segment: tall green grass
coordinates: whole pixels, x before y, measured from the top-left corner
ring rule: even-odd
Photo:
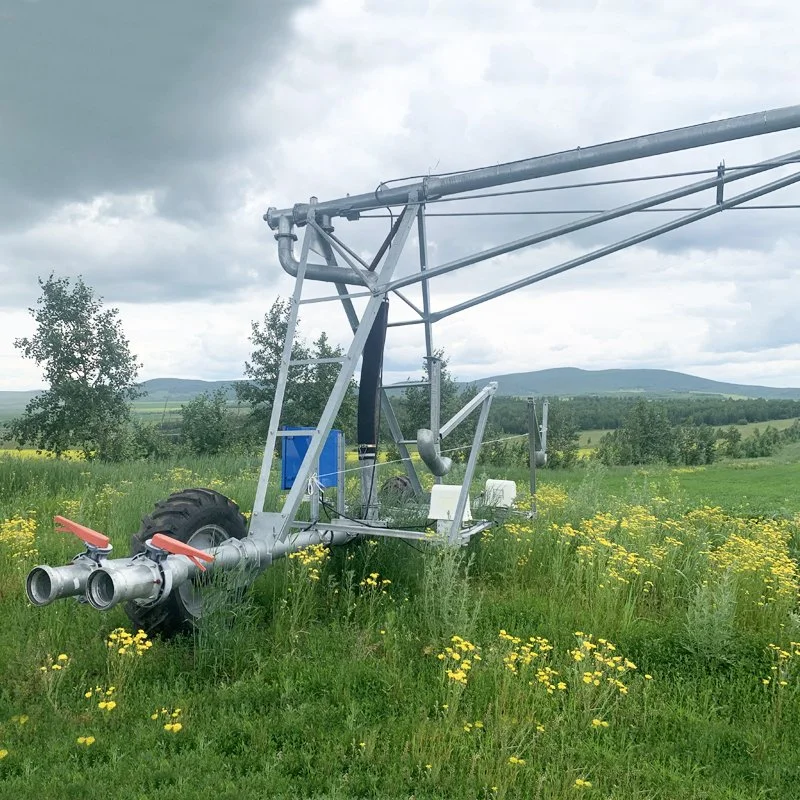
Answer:
[[[796,592],[759,601],[770,566],[747,570],[747,554],[778,524],[780,533],[764,552],[798,554],[798,464],[753,463],[749,470],[719,465],[699,471],[602,469],[540,474],[542,488],[536,521],[514,514],[463,551],[395,541],[364,541],[277,562],[231,604],[231,585],[212,588],[207,615],[194,635],[155,644],[138,656],[106,645],[110,632],[129,623],[120,608],[101,614],[74,601],[33,609],[23,596],[24,574],[34,562],[64,563],[77,552],[74,542],[52,530],[51,515],[61,513],[108,533],[121,555],[143,514],[171,491],[196,485],[215,488],[251,509],[258,463],[246,457],[222,457],[182,463],[112,465],[0,459],[0,520],[35,519],[38,556],[12,557],[19,540],[0,538],[0,754],[0,798],[215,798],[269,797],[562,798],[788,798],[796,796],[800,736],[800,657],[781,655],[800,635]],[[622,670],[594,659],[592,646],[636,665]],[[620,549],[639,555],[638,574],[625,570]],[[113,710],[98,707],[112,685]],[[626,692],[608,681],[614,669]],[[164,729],[178,719],[180,731]]]

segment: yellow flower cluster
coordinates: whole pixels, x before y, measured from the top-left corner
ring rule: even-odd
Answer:
[[[12,724],[17,724],[21,726],[26,724],[29,720],[28,715],[16,715],[11,718]]]
[[[289,554],[289,559],[295,560],[303,566],[307,568],[309,580],[319,581],[321,576],[321,569],[330,556],[330,549],[321,544],[313,544]]]
[[[459,636],[452,636],[451,641],[451,646],[446,647],[443,652],[438,654],[437,658],[445,663],[447,676],[450,681],[466,686],[469,672],[473,668],[473,663],[481,660],[480,648],[467,640]]]
[[[728,522],[735,530],[720,548],[710,553],[710,563],[720,571],[752,575],[760,579],[762,591],[756,602],[763,605],[774,601],[779,598],[794,598],[800,590],[800,577],[796,561],[790,556],[788,546],[793,533],[791,523],[785,520],[769,520],[757,521],[732,519]]]
[[[95,512],[109,514],[115,503],[125,496],[125,492],[121,491],[119,487],[111,484],[105,484],[98,489],[94,501]]]
[[[160,719],[163,723],[163,729],[168,732],[175,734],[179,733],[183,728],[183,724],[179,721],[183,710],[180,708],[176,708],[172,711],[164,707],[154,712],[151,716],[151,720],[156,721]]]
[[[542,637],[531,637],[524,643],[520,637],[513,636],[505,630],[500,630],[499,635],[500,639],[511,644],[511,649],[503,656],[503,663],[506,669],[516,675],[533,663],[536,667],[534,678],[529,681],[529,685],[540,685],[544,687],[549,695],[557,691],[563,691],[567,690],[567,684],[559,678],[559,673],[545,663],[553,647],[547,639]]]
[[[593,666],[592,670],[583,670],[581,684],[591,687],[599,687],[603,684],[608,685],[622,695],[628,695],[629,687],[621,679],[637,669],[636,664],[623,656],[616,653],[617,647],[605,639],[599,637],[595,643],[592,635],[578,631],[574,633],[578,641],[578,646],[569,652],[576,665],[586,662],[586,666]]]
[[[626,506],[620,517],[606,512],[599,512],[593,517],[583,521],[577,530],[569,523],[559,526],[555,524],[550,529],[567,541],[572,540],[580,542],[576,550],[579,560],[585,564],[599,564],[603,570],[606,578],[626,585],[646,573],[657,572],[667,553],[666,549],[652,544],[648,546],[646,540],[652,537],[658,525],[666,525],[671,521],[659,521],[657,517],[641,506]],[[638,539],[646,547],[647,553],[641,553],[631,547]]]
[[[579,789],[590,788],[592,787],[592,783],[589,781],[581,778],[577,778],[572,786]]]
[[[391,581],[385,578],[382,578],[378,572],[374,572],[360,582],[359,586],[363,589],[375,591],[379,591],[383,594],[386,594],[386,587],[390,585]]]
[[[48,654],[45,664],[38,668],[40,672],[58,672],[69,666],[70,662],[70,658],[67,654],[63,653],[58,655],[56,659],[53,659],[51,655]]]
[[[38,555],[38,550],[35,544],[37,525],[33,511],[28,511],[29,517],[16,516],[0,522],[0,545],[9,552],[11,558],[16,560],[35,559]]]
[[[190,469],[181,467],[175,467],[169,470],[165,478],[173,488],[180,489],[190,486],[197,486],[203,484],[199,475]]]
[[[779,689],[786,687],[791,679],[796,673],[800,673],[800,642],[790,642],[788,650],[778,645],[770,643],[767,647],[773,662],[771,668],[772,676],[762,679],[762,683],[766,686],[771,685]]]
[[[476,732],[483,729],[484,725],[482,721],[478,720],[471,722],[465,721],[463,727],[464,731],[469,732]]]
[[[120,627],[113,630],[109,635],[107,641],[107,646],[110,651],[120,656],[141,656],[151,648],[153,643],[148,637],[144,630],[139,629],[136,634],[132,634],[125,629]]]
[[[664,503],[654,501],[655,511],[639,505],[623,505],[615,512],[600,512],[574,526],[569,523],[550,525],[548,530],[564,544],[572,545],[586,577],[602,589],[612,585],[636,585],[645,595],[654,592],[661,577],[684,573],[687,565],[691,571],[700,566],[710,569],[709,580],[728,574],[736,578],[739,601],[763,607],[782,601],[792,601],[800,591],[800,568],[790,552],[790,543],[800,532],[800,519],[754,519],[733,517],[717,506],[706,505],[689,511],[679,519],[660,516]],[[527,559],[523,556],[519,561],[523,566]]]
[[[525,760],[513,755],[508,758],[508,763],[514,765],[521,766],[525,764]]]
[[[9,755],[9,751],[8,750],[3,748],[4,749],[0,749],[0,760],[2,760],[8,756]]]
[[[110,686],[106,688],[101,686],[97,686],[93,689],[87,690],[83,696],[87,699],[98,699],[97,705],[99,709],[104,711],[109,712],[115,709],[117,705],[116,701],[111,699],[116,691],[116,686]]]
[[[77,738],[77,744],[82,745],[88,747],[92,745],[96,740],[94,736],[82,736]]]
[[[536,501],[537,512],[542,513],[546,513],[561,508],[567,504],[569,498],[567,492],[560,487],[549,484],[544,484],[536,487],[536,493],[535,497]]]
[[[530,537],[534,531],[533,525],[531,520],[523,520],[519,521],[507,521],[504,526],[504,532],[518,540]]]
[[[706,506],[690,510],[685,517],[688,522],[697,527],[719,530],[725,527],[732,519],[718,506]]]

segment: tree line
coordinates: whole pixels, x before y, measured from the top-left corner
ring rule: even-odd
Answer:
[[[671,425],[705,425],[719,427],[752,423],[759,423],[781,419],[794,419],[800,417],[800,400],[778,399],[749,399],[706,396],[692,396],[676,398],[649,398],[647,402],[657,402]],[[569,402],[580,430],[615,429],[622,427],[625,420],[641,400],[641,396],[581,396],[570,398]]]
[[[179,448],[194,454],[211,454],[238,449],[250,451],[265,440],[280,368],[290,309],[288,301],[277,298],[262,320],[251,323],[252,353],[243,368],[246,380],[235,383],[236,398],[248,411],[233,414],[225,390],[201,394],[182,406],[178,445],[159,425],[140,421],[132,413],[132,402],[144,394],[136,380],[140,366],[124,334],[117,309],[103,310],[101,299],[80,279],[50,277],[39,281],[42,292],[31,314],[37,326],[34,335],[15,340],[15,347],[41,367],[49,388],[30,401],[22,416],[7,424],[5,439],[61,455],[68,450],[78,450],[88,459],[116,460],[165,457]],[[579,397],[551,400],[548,439],[549,467],[570,467],[578,461],[578,431],[600,428],[613,429],[600,440],[593,457],[607,464],[636,464],[657,461],[688,464],[709,463],[721,455],[733,458],[768,455],[787,442],[800,440],[800,421],[781,432],[769,427],[744,440],[734,424],[800,417],[800,401],[709,398],[654,400],[626,397]],[[307,362],[291,368],[281,422],[291,425],[316,425],[340,370],[336,362],[313,363],[313,359],[336,359],[344,353],[323,334],[310,343],[298,334],[293,345],[292,360]],[[528,465],[528,405],[524,398],[494,397],[480,458],[481,464]],[[411,386],[391,400],[406,437],[430,424],[428,389]],[[461,385],[451,375],[444,352],[436,354],[442,360],[441,417],[444,422],[476,394],[481,384]],[[456,462],[467,459],[477,417],[476,412],[446,440],[445,448]],[[357,386],[352,380],[335,423],[354,442]],[[381,436],[390,458],[399,456],[384,423]]]

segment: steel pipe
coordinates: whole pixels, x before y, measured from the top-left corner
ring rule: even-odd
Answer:
[[[86,583],[86,599],[97,610],[105,611],[122,602],[130,600],[138,600],[146,602],[155,602],[161,598],[165,582],[159,564],[147,558],[141,558],[130,562],[126,565],[111,565],[98,568],[90,574]],[[184,581],[188,575],[188,569],[185,569]],[[180,585],[183,581],[174,582],[174,586]]]
[[[134,601],[146,605],[155,605],[163,601],[174,591],[200,574],[197,565],[184,555],[172,555],[155,560],[144,555],[133,558],[111,560],[89,573],[84,581],[86,599],[97,610],[105,611],[123,602]],[[244,539],[231,539],[208,551],[214,558],[207,568],[207,575],[219,570],[229,571],[244,570],[252,578],[265,569],[276,559],[313,544],[343,544],[349,536],[345,533],[317,529],[289,535],[284,541],[271,541],[265,537],[248,537]]]
[[[98,567],[97,563],[88,558],[77,560],[69,565],[58,567],[52,567],[48,565],[39,565],[33,568],[26,578],[26,594],[31,604],[42,607],[59,599],[74,596],[79,596],[84,594],[88,577]]]
[[[330,216],[355,216],[362,211],[389,205],[403,205],[408,202],[409,192],[415,192],[422,202],[444,196],[617,163],[800,127],[800,106],[796,105],[641,136],[447,175],[429,177],[419,182],[321,202],[314,205],[316,213]],[[264,217],[272,229],[278,229],[281,219],[285,218],[294,224],[304,224],[311,204],[297,204],[293,208],[279,209],[270,207]]]

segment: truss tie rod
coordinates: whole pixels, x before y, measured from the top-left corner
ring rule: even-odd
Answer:
[[[449,195],[617,163],[800,127],[800,106],[795,105],[611,142],[442,176],[431,176],[420,182],[378,189],[372,192],[325,201],[315,204],[317,212],[331,217],[344,216],[357,217],[358,212],[388,205],[406,205],[410,192],[416,192],[419,199],[423,201]],[[272,229],[277,229],[280,218],[287,218],[293,224],[305,224],[310,204],[301,203],[286,209],[270,208],[264,216]]]
[[[442,439],[449,435],[453,430],[477,408],[483,403],[486,398],[494,394],[497,388],[497,382],[490,382],[446,423],[442,425],[439,432]]]
[[[332,363],[341,364],[345,360],[344,357],[323,357],[321,358],[294,359],[289,362],[290,366],[304,366],[322,364],[334,364]]]
[[[721,182],[725,184],[750,177],[780,166],[785,166],[785,160],[800,157],[800,150],[795,152],[765,161],[750,168],[734,173],[726,173],[721,179],[715,174],[714,178],[709,178],[680,187],[600,213],[594,216],[573,221],[500,245],[461,258],[426,270],[424,276],[425,280],[492,258],[584,229],[706,190],[716,188]],[[392,290],[421,281],[423,277],[415,273],[392,281],[383,289]]]
[[[349,300],[362,297],[371,297],[373,293],[370,291],[363,291],[344,294],[330,295],[301,299],[297,302],[300,305],[327,302],[334,300]]]
[[[736,196],[724,202],[707,207],[699,211],[682,217],[574,259],[484,294],[470,300],[433,314],[432,321],[436,321],[553,276],[643,242],[734,207],[772,192],[800,182],[800,173],[796,173]]]

